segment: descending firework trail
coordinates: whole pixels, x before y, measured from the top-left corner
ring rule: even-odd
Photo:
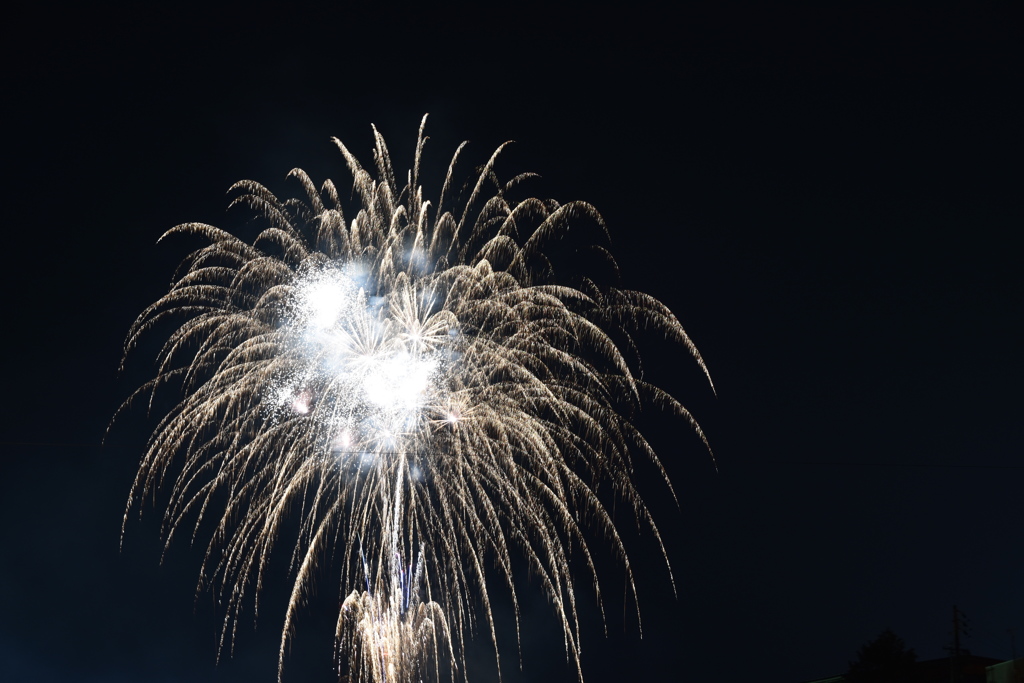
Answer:
[[[623,563],[631,589],[634,579],[625,549],[597,488],[604,481],[662,543],[632,476],[634,458],[645,459],[666,473],[632,419],[644,404],[681,415],[704,438],[685,408],[665,392],[639,378],[634,336],[637,329],[653,330],[684,346],[708,375],[694,346],[668,308],[645,293],[619,289],[578,273],[572,283],[557,279],[552,254],[576,226],[590,226],[603,242],[604,223],[590,204],[507,198],[528,173],[501,185],[493,169],[502,145],[458,195],[452,183],[461,145],[450,164],[436,205],[425,200],[418,173],[425,139],[421,124],[413,169],[399,187],[383,139],[375,130],[376,178],[336,139],[354,179],[355,214],[346,219],[335,186],[328,180],[319,192],[304,171],[292,170],[306,197],[283,201],[254,181],[239,182],[234,203],[249,206],[267,225],[251,244],[207,224],[178,225],[169,232],[199,235],[209,243],[185,259],[169,292],[141,314],[128,335],[127,351],[152,329],[173,329],[158,357],[158,375],[134,395],[153,395],[169,384],[185,396],[158,423],[140,467],[128,504],[134,506],[170,475],[173,482],[165,518],[167,542],[186,526],[216,521],[202,568],[203,579],[219,586],[226,609],[221,647],[232,640],[249,593],[256,601],[286,519],[299,520],[291,553],[294,581],[281,639],[282,661],[297,609],[308,596],[315,568],[330,559],[339,569],[343,601],[336,632],[340,665],[362,680],[407,682],[438,674],[440,661],[464,670],[464,635],[480,622],[496,641],[487,564],[516,602],[512,556],[520,553],[545,590],[563,629],[566,651],[579,672],[579,626],[569,556],[575,548],[600,600],[595,566],[580,520],[596,525]],[[598,255],[608,273],[617,272],[608,251],[589,242],[578,245]]]

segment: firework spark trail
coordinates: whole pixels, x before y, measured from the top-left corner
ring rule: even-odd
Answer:
[[[482,622],[498,650],[485,566],[492,563],[519,611],[511,564],[518,551],[542,584],[562,625],[567,655],[579,670],[579,624],[568,556],[580,550],[599,604],[600,592],[594,561],[579,519],[587,518],[614,546],[635,598],[632,567],[597,486],[606,481],[661,544],[657,529],[633,481],[635,457],[653,462],[671,490],[664,468],[632,420],[644,404],[682,416],[707,444],[690,413],[669,394],[638,377],[635,331],[651,329],[684,346],[708,376],[702,359],[672,312],[651,296],[582,279],[574,286],[559,283],[545,250],[581,222],[605,230],[601,217],[590,204],[506,198],[528,173],[502,185],[493,171],[502,144],[477,174],[462,204],[452,197],[459,146],[448,168],[437,204],[426,202],[419,178],[425,116],[407,184],[399,188],[383,138],[374,128],[376,178],[336,139],[352,175],[359,204],[350,220],[329,180],[319,190],[299,168],[288,174],[302,185],[305,198],[281,200],[257,182],[239,181],[234,205],[246,205],[267,223],[252,244],[207,224],[188,223],[167,232],[199,235],[209,242],[185,259],[169,292],[141,314],[127,336],[126,356],[146,334],[173,327],[158,357],[158,374],[124,405],[172,386],[185,396],[155,427],[130,495],[129,510],[170,478],[174,479],[164,520],[167,542],[190,526],[194,540],[204,519],[216,519],[199,582],[213,582],[227,604],[220,648],[232,642],[250,592],[254,608],[286,518],[299,519],[291,562],[295,577],[281,639],[280,664],[318,561],[340,550],[342,605],[336,631],[339,655],[355,676],[378,682],[419,680],[443,659],[464,670],[465,634]],[[607,250],[593,246],[612,270],[618,272]]]

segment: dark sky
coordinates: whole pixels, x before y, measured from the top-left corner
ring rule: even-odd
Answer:
[[[384,133],[399,169],[407,168],[421,115],[430,112],[428,154],[440,166],[464,138],[476,164],[504,140],[515,139],[503,172],[537,171],[540,195],[591,201],[606,217],[626,284],[658,296],[678,315],[711,367],[717,398],[680,353],[655,346],[646,357],[649,376],[688,404],[709,435],[719,470],[686,426],[652,419],[650,432],[680,496],[677,510],[663,487],[641,480],[669,546],[678,598],[650,537],[628,537],[640,577],[643,638],[623,611],[620,576],[608,561],[608,638],[585,601],[584,676],[593,683],[632,679],[802,681],[842,672],[860,645],[890,627],[925,659],[943,656],[951,640],[953,604],[970,618],[972,653],[1009,659],[1011,627],[1024,654],[1024,461],[1022,327],[1021,232],[1021,25],[1001,3],[969,2],[970,9],[768,8],[721,3],[671,16],[630,3],[616,9],[575,11],[510,4],[483,8],[305,7],[251,3],[123,10],[38,3],[6,11],[2,31],[5,195],[3,406],[0,427],[0,680],[273,682],[285,585],[271,587],[257,630],[243,624],[234,659],[214,665],[218,613],[208,592],[193,600],[201,549],[177,542],[160,566],[159,507],[130,523],[119,553],[120,518],[150,422],[133,413],[99,446],[107,423],[121,401],[153,372],[145,356],[116,372],[124,336],[135,315],[165,291],[185,244],[154,244],[167,227],[193,220],[238,228],[242,219],[225,211],[230,183],[251,177],[286,195],[285,173],[296,165],[345,187],[347,170],[328,138],[338,136],[369,164],[372,122]],[[517,670],[514,642],[504,647],[503,681],[571,681],[557,624],[540,594],[525,581],[523,671]],[[284,681],[331,681],[330,643],[321,635],[335,605],[313,604],[303,618]],[[472,681],[494,680],[488,640],[479,634],[470,651]]]

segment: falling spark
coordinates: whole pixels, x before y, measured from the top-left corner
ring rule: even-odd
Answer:
[[[292,170],[306,197],[283,201],[255,181],[237,182],[235,204],[249,206],[267,225],[251,244],[210,225],[189,222],[166,233],[199,235],[209,243],[186,258],[169,292],[141,314],[129,332],[125,355],[147,334],[175,326],[158,357],[158,374],[127,401],[173,387],[184,397],[158,423],[148,445],[128,501],[133,509],[168,477],[173,483],[165,516],[166,543],[190,525],[194,539],[205,519],[217,521],[201,570],[201,582],[215,582],[226,605],[220,648],[232,642],[245,604],[251,596],[255,605],[285,518],[298,518],[300,530],[291,551],[294,581],[282,631],[278,677],[298,609],[310,595],[314,570],[330,556],[340,559],[342,602],[336,632],[340,668],[362,681],[411,682],[439,674],[441,662],[464,672],[465,635],[482,624],[498,650],[488,571],[496,574],[518,609],[512,557],[522,555],[544,589],[562,626],[566,652],[581,677],[577,597],[570,572],[570,549],[578,549],[600,605],[599,583],[583,519],[610,541],[635,598],[634,570],[598,486],[606,481],[666,550],[632,476],[637,457],[653,463],[671,489],[664,467],[632,420],[646,404],[682,417],[707,442],[690,413],[669,394],[639,377],[635,332],[652,329],[686,348],[707,377],[705,363],[673,314],[655,298],[584,277],[570,285],[558,279],[545,249],[586,223],[604,240],[604,222],[589,203],[508,198],[527,173],[501,185],[493,169],[503,144],[475,176],[464,203],[452,198],[458,147],[435,204],[425,200],[420,178],[424,117],[408,182],[398,186],[385,142],[374,128],[376,177],[364,168],[339,140],[359,202],[349,219],[331,180],[318,189],[302,170]],[[618,272],[606,249],[589,244],[610,270]]]

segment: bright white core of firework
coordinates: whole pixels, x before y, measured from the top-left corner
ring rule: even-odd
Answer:
[[[410,436],[426,424],[428,406],[442,403],[444,391],[442,379],[451,354],[445,347],[452,337],[448,333],[432,337],[423,331],[429,327],[425,305],[412,305],[410,310],[391,310],[405,300],[424,300],[423,292],[407,297],[369,297],[362,285],[366,275],[352,266],[327,267],[301,276],[294,286],[292,302],[285,317],[284,330],[289,364],[276,383],[270,397],[278,418],[305,416],[323,426],[331,449],[337,453],[381,453],[407,449]]]

